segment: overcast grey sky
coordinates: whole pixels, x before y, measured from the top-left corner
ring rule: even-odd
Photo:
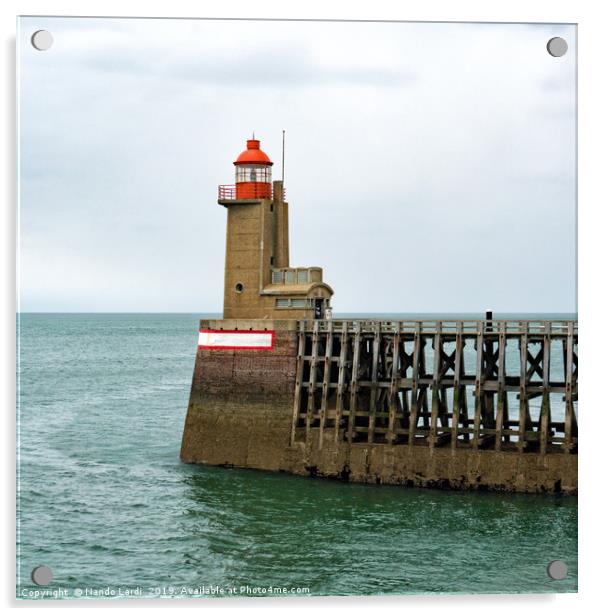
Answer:
[[[553,25],[287,22],[21,18],[19,38],[21,309],[25,311],[222,311],[226,210],[216,203],[217,184],[234,182],[233,162],[253,130],[274,162],[274,178],[280,178],[281,129],[287,130],[286,185],[290,216],[291,266],[322,265],[325,279],[334,289],[334,312],[480,312],[488,306],[499,312],[575,311],[575,63],[576,27]],[[28,39],[37,29],[50,29],[56,42],[48,52],[35,51]],[[570,49],[563,58],[551,58],[545,47],[552,36],[564,36]]]

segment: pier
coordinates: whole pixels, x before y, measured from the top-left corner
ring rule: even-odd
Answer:
[[[182,461],[284,472],[356,482],[453,489],[577,494],[577,411],[577,323],[572,321],[492,321],[254,320],[203,320],[181,450]],[[246,342],[238,349],[230,343],[241,339]]]
[[[300,321],[291,443],[311,441],[313,431],[319,434],[318,443],[321,448],[326,434],[333,442],[404,444],[418,446],[546,453],[577,453],[577,422],[575,408],[577,397],[577,323],[570,321],[428,321],[317,320],[312,323]],[[550,378],[551,357],[562,361],[562,378]],[[513,395],[518,402],[518,417],[512,419],[508,401]],[[555,398],[555,408],[563,407],[562,418],[552,418],[552,402]],[[513,352],[512,363],[518,367],[517,373],[509,373],[507,358]]]
[[[324,279],[321,266],[292,266],[289,262],[288,204],[282,180],[272,182],[272,162],[253,135],[234,162],[236,183],[218,188],[218,204],[227,210],[223,319],[201,321],[195,366],[180,456],[186,462],[269,470],[358,482],[456,489],[576,494],[577,490],[577,385],[578,331],[576,321],[495,320],[490,312],[481,321],[332,319],[333,288]]]

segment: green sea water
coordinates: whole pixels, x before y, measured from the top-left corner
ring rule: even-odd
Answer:
[[[198,314],[22,314],[18,322],[18,401],[17,598],[37,598],[44,592],[56,598],[242,596],[462,593],[573,592],[577,590],[577,498],[552,495],[504,495],[351,484],[273,473],[182,464],[178,457],[196,350]],[[37,587],[30,578],[33,567],[47,564],[55,575],[49,587]],[[568,564],[568,578],[554,582],[546,574],[547,564],[557,558]]]

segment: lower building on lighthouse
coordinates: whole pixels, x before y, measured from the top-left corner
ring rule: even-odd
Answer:
[[[322,319],[329,309],[333,289],[322,280],[322,268],[317,266],[301,267],[290,267],[289,260],[288,206],[282,181],[272,181],[272,160],[260,149],[260,141],[253,138],[247,141],[247,147],[234,162],[235,170],[235,185],[220,185],[218,191],[218,203],[227,209],[227,222],[223,318],[228,319]]]

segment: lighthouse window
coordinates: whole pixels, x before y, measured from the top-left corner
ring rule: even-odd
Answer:
[[[271,183],[271,169],[269,166],[257,165],[239,165],[236,169],[236,182],[254,182]]]
[[[287,270],[285,273],[285,283],[290,284],[294,284],[295,280],[295,272],[291,270]]]
[[[307,283],[308,281],[308,274],[307,270],[299,270],[297,273],[298,279],[298,283]]]
[[[296,309],[306,309],[309,305],[309,300],[306,298],[276,298],[276,308],[285,309],[291,308]]]
[[[242,293],[244,289],[244,285],[242,283],[238,282],[235,286],[235,291],[238,293]]]

